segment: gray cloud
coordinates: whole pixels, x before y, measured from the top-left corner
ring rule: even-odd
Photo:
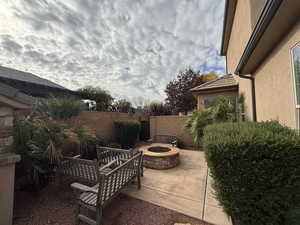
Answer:
[[[203,72],[214,70],[220,73],[224,72],[224,60],[218,56],[218,49],[220,45],[224,0],[115,0],[70,0],[66,1],[32,0],[16,0],[12,2],[7,0],[0,4],[10,16],[0,13],[0,17],[21,24],[22,32],[17,30],[8,31],[3,29],[0,22],[0,47],[4,50],[0,57],[0,62],[19,69],[24,69],[45,77],[69,88],[74,89],[87,85],[99,86],[108,90],[116,96],[127,96],[134,99],[138,96],[142,96],[146,99],[156,99],[161,100],[165,99],[164,89],[168,81],[175,78],[178,71],[188,67],[199,69]],[[15,54],[21,57],[15,58]]]
[[[0,37],[1,43],[1,47],[6,51],[15,55],[20,55],[22,53],[23,47],[14,40],[12,36],[8,35],[1,35]]]

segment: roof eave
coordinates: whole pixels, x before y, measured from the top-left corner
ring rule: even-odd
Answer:
[[[238,90],[238,84],[233,85],[227,86],[226,86],[211,88],[202,89],[198,90],[189,90],[194,93],[198,93],[216,91],[224,91],[222,90],[226,91],[231,90],[235,91],[233,90]]]
[[[263,35],[276,13],[282,2],[282,0],[269,0],[265,5],[265,6],[252,33],[244,51],[235,71],[235,74],[245,73],[243,71],[243,69],[251,56],[254,50],[258,43],[261,39]]]
[[[258,68],[273,51],[278,45],[287,35],[295,24],[299,21],[300,7],[300,1],[288,0],[269,0],[267,2],[250,38],[245,49],[237,67],[235,71],[236,74],[254,74]]]

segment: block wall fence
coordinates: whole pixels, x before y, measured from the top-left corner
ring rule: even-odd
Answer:
[[[114,132],[114,128],[113,121],[119,119],[129,119],[142,121],[140,120],[146,120],[146,117],[142,115],[138,114],[119,113],[117,112],[100,112],[86,111],[82,111],[78,116],[74,118],[69,121],[68,122],[74,125],[80,126],[96,134],[100,135],[109,141],[114,141],[115,137]]]
[[[139,114],[133,114],[113,112],[97,112],[83,111],[76,117],[72,119],[68,122],[74,125],[80,126],[96,134],[103,136],[106,140],[111,141],[115,140],[114,132],[114,128],[113,121],[119,119],[130,119],[142,121],[143,120],[149,120],[146,116]],[[184,130],[184,125],[189,116],[184,116],[173,115],[169,116],[150,116],[150,136],[158,135],[161,134],[174,135],[180,138],[184,142],[185,146],[190,147],[194,147],[194,144],[192,136]]]
[[[150,119],[150,136],[152,137],[156,135],[174,135],[180,138],[184,143],[186,147],[194,147],[193,137],[184,129],[184,125],[189,116],[184,116],[173,115],[169,116],[151,116]]]

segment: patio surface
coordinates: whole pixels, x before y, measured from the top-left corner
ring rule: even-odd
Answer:
[[[135,186],[131,186],[124,191],[128,195],[154,204],[163,207],[173,210],[186,215],[218,225],[231,225],[231,223],[223,212],[214,196],[211,186],[211,179],[208,174],[208,170],[204,156],[204,152],[196,151],[182,150],[180,153],[181,164],[175,168],[167,170],[161,170],[145,169],[143,178],[142,179],[142,188],[138,191]]]
[[[15,192],[14,216],[13,225],[73,225],[76,214],[76,199],[74,193],[70,187],[70,183],[67,182],[62,185],[50,184],[44,189],[38,192]],[[169,209],[163,208],[145,201],[140,200],[126,195],[121,194],[110,203],[104,210],[103,225],[172,225],[176,224],[203,225],[210,225],[197,219],[189,217]],[[85,213],[93,218],[94,218],[96,214],[87,212]],[[80,225],[87,225],[84,223],[80,223]]]

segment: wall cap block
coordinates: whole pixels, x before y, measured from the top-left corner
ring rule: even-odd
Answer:
[[[20,155],[19,155],[12,153],[3,153],[5,154],[0,154],[0,166],[6,166],[12,164],[14,164],[20,161],[21,159]]]

